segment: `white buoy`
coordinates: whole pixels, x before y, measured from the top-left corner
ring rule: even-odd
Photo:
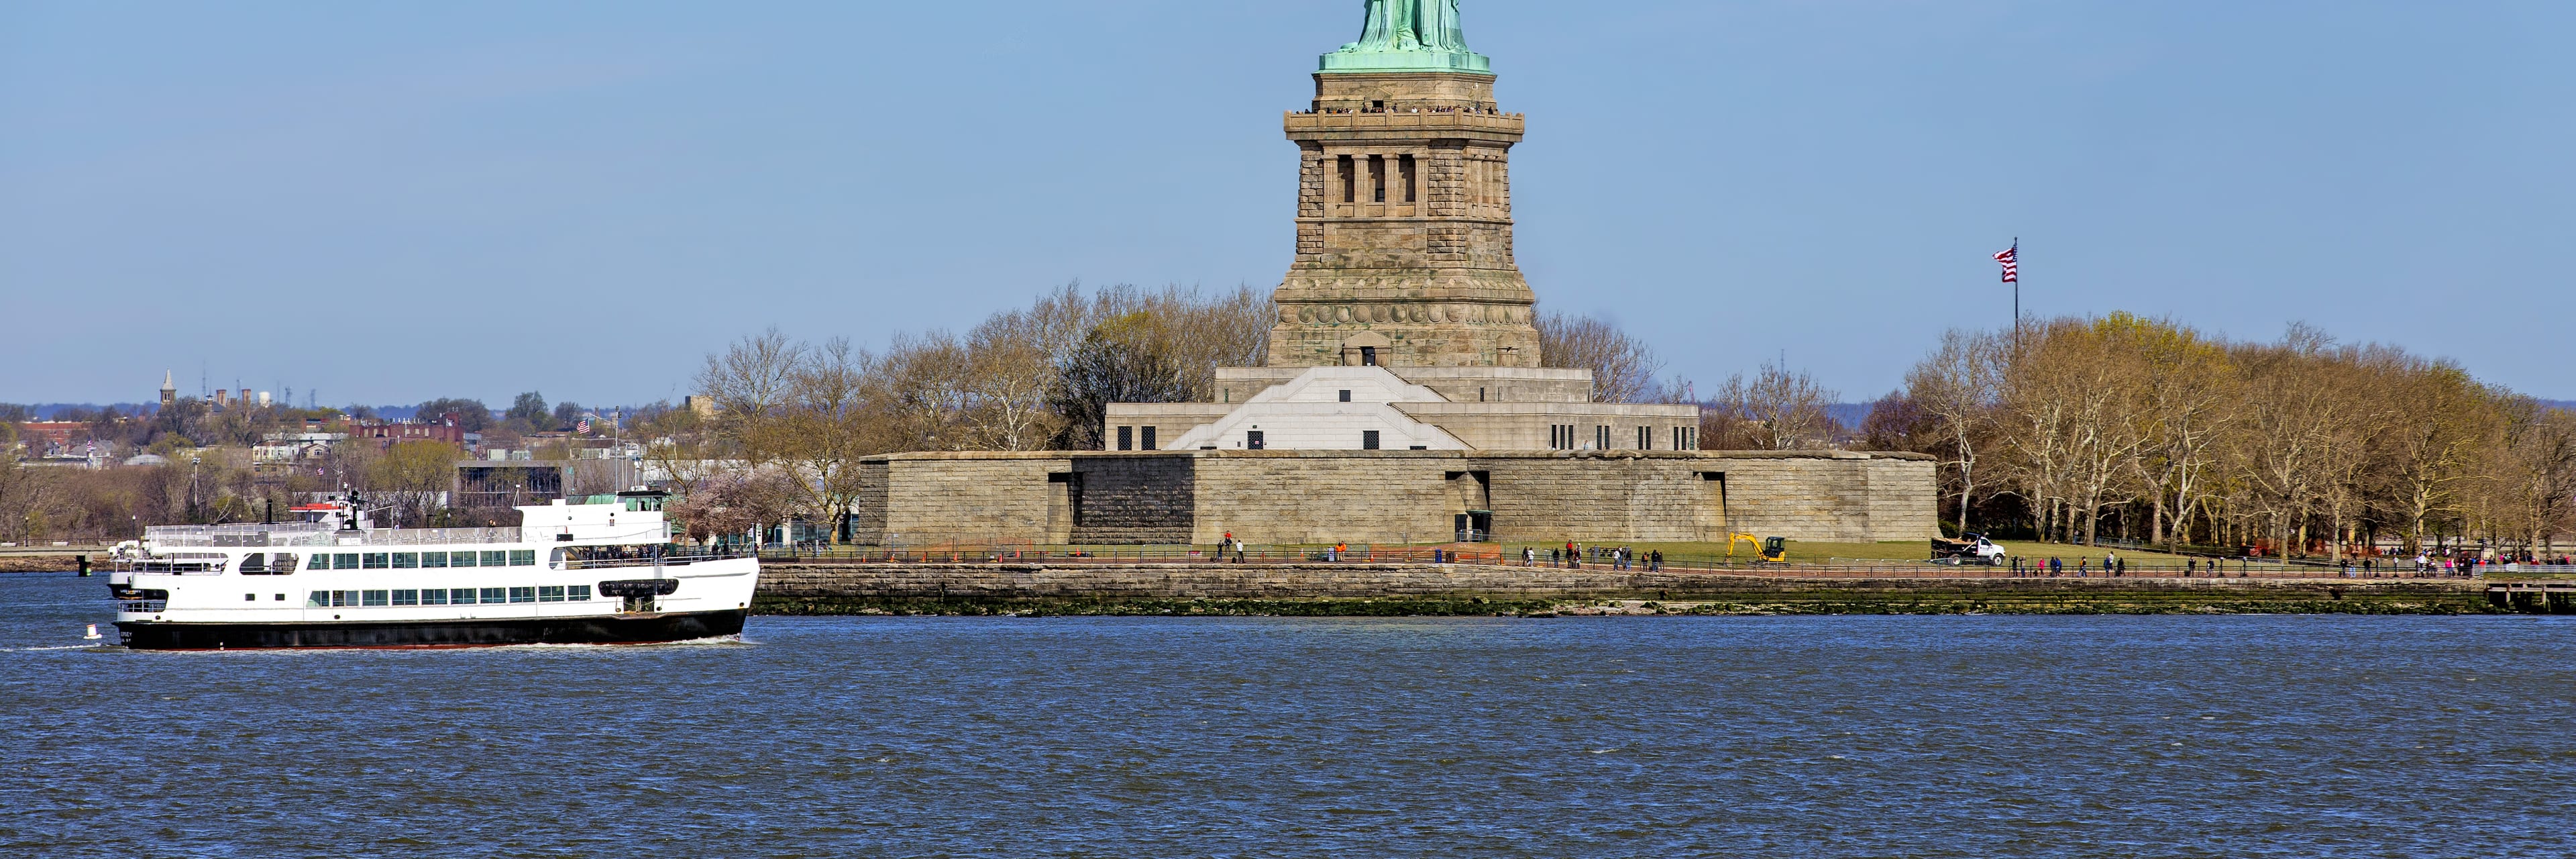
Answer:
[[[101,634],[98,632],[96,624],[88,624],[86,628],[85,640],[97,640],[102,638]]]

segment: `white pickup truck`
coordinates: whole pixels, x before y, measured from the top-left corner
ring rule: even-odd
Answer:
[[[2008,561],[2008,553],[1983,535],[1971,533],[1964,535],[1964,539],[1931,538],[1931,561],[1953,565],[1975,563],[1990,566],[2004,566]]]

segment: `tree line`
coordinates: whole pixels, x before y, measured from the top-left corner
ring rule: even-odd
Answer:
[[[2384,345],[2340,343],[2319,330],[2297,325],[2275,342],[2244,342],[2212,336],[2173,322],[2118,313],[2098,318],[2058,318],[2027,323],[2018,331],[1953,331],[1908,373],[1904,387],[1875,403],[1854,442],[1865,447],[1923,452],[1939,458],[1947,527],[2025,533],[2049,540],[2091,544],[2110,539],[2340,559],[2387,539],[2411,554],[2473,542],[2543,552],[2576,521],[2576,414],[2477,380],[2460,367]]]
[[[1123,285],[1093,290],[1070,284],[1039,296],[1029,306],[996,312],[962,334],[941,330],[896,335],[881,351],[858,348],[844,338],[802,343],[773,330],[744,338],[707,357],[694,382],[714,408],[707,414],[669,412],[651,425],[652,458],[675,477],[675,515],[712,536],[792,520],[843,522],[858,498],[858,461],[867,457],[905,451],[1097,450],[1105,447],[1102,431],[1109,403],[1213,402],[1217,367],[1262,366],[1277,311],[1267,296],[1247,288],[1211,293],[1174,287],[1152,290]],[[1600,400],[1650,403],[1688,388],[1656,377],[1664,365],[1645,343],[1598,319],[1550,313],[1537,318],[1548,366],[1592,368]]]

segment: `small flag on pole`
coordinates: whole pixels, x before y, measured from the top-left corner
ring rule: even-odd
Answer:
[[[589,419],[585,417],[577,423],[576,430],[576,434],[586,434],[590,432],[591,427],[591,423]]]
[[[2008,283],[2018,283],[2018,260],[2017,240],[2012,247],[2005,251],[1996,253],[1992,257],[2002,266],[2001,282]]]

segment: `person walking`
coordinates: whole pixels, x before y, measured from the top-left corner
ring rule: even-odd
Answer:
[[[1525,546],[1523,550],[1524,558],[1524,566],[1529,567],[1534,566],[1534,548]]]
[[[2062,557],[2051,557],[2048,561],[2048,572],[2051,577],[2056,577],[2062,575],[2063,569],[2063,561]]]

